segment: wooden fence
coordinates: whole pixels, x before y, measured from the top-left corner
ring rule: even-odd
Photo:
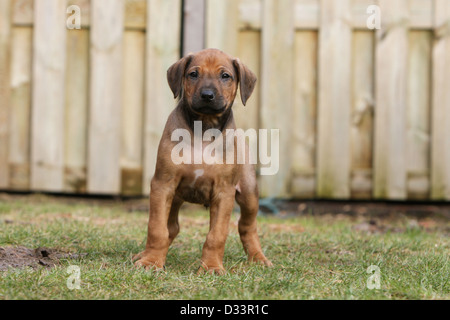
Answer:
[[[261,196],[342,199],[415,199],[450,200],[450,0],[98,0],[0,0],[0,189],[8,190],[127,195],[147,194],[155,163],[157,146],[166,118],[176,104],[166,82],[166,69],[180,57],[180,51],[195,51],[205,47],[216,47],[240,57],[259,77],[258,87],[245,109],[239,102],[234,107],[238,125],[244,128],[280,129],[280,170],[276,176],[260,176]],[[368,7],[375,4],[381,9],[381,30],[367,28]],[[67,28],[66,23],[73,12],[67,9],[72,5],[79,6],[81,15],[81,30]]]
[[[0,147],[0,188],[10,190],[31,190],[49,192],[134,195],[148,192],[150,179],[153,174],[157,144],[165,121],[175,102],[166,83],[166,69],[180,57],[181,0],[90,0],[1,0],[0,64],[3,68],[0,77],[1,88]],[[66,10],[72,5],[77,5],[81,13],[81,30],[67,28],[67,22],[74,12]]]

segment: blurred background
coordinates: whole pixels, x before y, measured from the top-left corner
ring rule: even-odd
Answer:
[[[238,57],[258,75],[258,87],[245,108],[237,98],[234,108],[238,128],[280,129],[280,167],[278,175],[259,177],[261,197],[315,199],[450,200],[450,0],[88,0],[0,0],[0,190],[102,195],[147,196],[155,164],[157,147],[166,120],[176,103],[166,81],[166,70],[184,54],[210,47],[218,48]]]

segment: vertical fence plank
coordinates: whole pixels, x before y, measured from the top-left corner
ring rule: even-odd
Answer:
[[[261,196],[287,197],[290,192],[289,188],[291,175],[290,171],[291,159],[289,155],[291,140],[291,122],[293,107],[293,75],[294,21],[293,5],[295,1],[289,0],[282,1],[264,0],[263,5],[262,54],[261,63],[263,67],[261,77],[261,128],[269,130],[268,139],[269,151],[273,147],[270,143],[270,129],[279,129],[279,172],[275,175],[260,176]],[[273,153],[277,151],[272,149],[272,160],[274,160]]]
[[[121,193],[124,195],[138,195],[142,194],[142,180],[143,169],[142,165],[143,125],[144,101],[145,57],[145,33],[140,31],[126,31],[124,37],[124,53],[123,96],[122,119],[122,147],[121,158],[122,182]]]
[[[348,22],[351,16],[350,11],[350,0],[338,1],[321,0],[321,15],[319,45],[319,82],[318,86],[319,94],[318,117],[317,192],[318,197],[329,198],[348,198],[350,194],[350,148],[351,76],[351,59],[352,31]]]
[[[153,176],[156,164],[156,158],[159,142],[168,116],[174,108],[176,103],[171,92],[166,80],[167,69],[180,58],[181,8],[181,0],[149,0],[147,7],[147,14],[148,20],[146,46],[147,50],[146,57],[146,84],[145,119],[144,128],[145,134],[143,192],[148,195],[150,188],[150,181]]]
[[[446,0],[435,0],[435,38],[433,50],[433,89],[432,98],[433,104],[432,108],[433,112],[432,117],[433,136],[432,141],[432,180],[431,195],[433,200],[450,200],[450,92],[449,88],[450,78],[450,2]]]
[[[206,10],[207,14],[206,19],[206,47],[211,48],[216,48],[224,51],[232,55],[236,55],[238,32],[238,8],[239,0],[229,0],[225,1],[221,0],[207,0],[206,5]]]
[[[34,0],[12,0],[13,8],[13,22],[15,26],[24,26],[31,27],[34,21]]]
[[[10,99],[10,60],[11,32],[12,0],[2,0],[0,3],[0,98],[0,177],[0,188],[4,189],[8,186],[9,182],[8,153],[9,127]]]
[[[65,139],[65,161],[64,191],[80,193],[86,192],[87,150],[87,133],[88,111],[89,95],[88,97],[89,85],[89,32],[86,28],[79,30],[68,30],[67,37],[66,98]]]
[[[11,62],[11,107],[10,111],[9,162],[9,189],[14,190],[27,191],[30,187],[30,129],[31,113],[31,85],[32,45],[32,27],[14,27],[12,31]]]
[[[258,79],[256,86],[252,95],[245,106],[242,104],[239,91],[233,106],[233,111],[237,126],[245,130],[250,129],[259,129],[259,119],[258,119],[260,99],[260,92],[259,88],[261,79],[260,74],[260,57],[261,37],[260,32],[253,30],[249,31],[240,31],[238,38],[238,44],[237,55],[241,60],[244,63],[248,66],[248,68],[254,72]]]
[[[32,109],[32,127],[31,156],[32,160],[31,177],[31,186],[33,190],[60,192],[63,188],[64,146],[64,125],[65,85],[66,39],[66,12],[65,1],[55,0],[35,0],[34,7],[33,68]]]
[[[124,25],[126,29],[141,30],[145,30],[147,19],[146,13],[147,11],[147,0],[125,0]]]
[[[382,28],[377,33],[376,66],[376,90],[374,165],[374,197],[378,199],[395,199],[400,200],[406,198],[406,109],[407,83],[408,43],[408,0],[398,0],[394,2],[387,0],[380,0],[380,6],[383,13]]]
[[[93,0],[91,4],[91,72],[89,131],[88,168],[88,192],[101,194],[105,193],[114,194],[120,192],[120,145],[121,123],[120,119],[122,108],[122,69],[123,47],[124,5],[123,0],[109,0],[107,4],[102,0]]]
[[[292,183],[292,195],[299,197],[314,197],[315,193],[316,137],[317,95],[316,89],[317,83],[317,67],[318,33],[315,31],[301,31],[296,33],[295,38],[294,89],[294,111],[292,119],[292,174],[294,177]]]
[[[258,77],[257,85],[246,107],[243,106],[240,100],[239,91],[233,107],[234,114],[238,127],[246,129],[252,128],[257,129],[259,124],[258,115],[260,76],[260,68],[261,56],[260,52],[261,44],[261,32],[258,30],[240,30],[239,25],[239,14],[243,4],[248,4],[249,0],[236,0],[228,1],[206,0],[207,11],[206,18],[207,23],[206,28],[206,47],[213,48],[218,48],[230,54],[240,58]]]
[[[202,46],[219,48],[242,59],[259,77],[258,87],[245,109],[237,99],[234,109],[238,126],[244,128],[280,129],[280,168],[277,176],[261,176],[261,195],[339,198],[424,199],[450,200],[450,58],[450,4],[448,0],[417,0],[375,1],[381,6],[383,27],[374,41],[373,34],[365,30],[352,33],[351,25],[363,28],[367,0],[282,0],[185,0],[184,52],[201,50]],[[158,144],[166,120],[176,103],[166,83],[166,70],[179,58],[182,0],[109,0],[27,0],[0,0],[0,188],[57,192],[63,191],[114,194],[148,194],[150,180],[154,172]],[[66,6],[76,4],[82,7],[82,26],[92,25],[92,29],[66,31]],[[429,31],[431,6],[434,10],[434,40]],[[143,31],[142,9],[147,11],[147,35]],[[320,15],[319,32],[309,30],[317,28]],[[426,29],[411,31],[407,28]]]
[[[183,38],[183,54],[185,55],[191,52],[196,52],[202,50],[205,46],[205,22],[206,0],[184,0],[184,15]]]
[[[431,77],[431,35],[429,31],[410,31],[409,36],[409,55],[408,66],[409,74],[414,76],[408,76],[407,123],[407,174],[408,178],[407,185],[408,198],[413,199],[425,199],[429,198],[430,181],[429,180],[430,174],[429,170],[430,166],[430,145],[431,135],[430,131]]]
[[[372,195],[372,173],[373,129],[374,86],[374,33],[366,31],[355,31],[353,36],[352,91],[351,140],[351,192],[352,198],[365,199],[370,199]]]

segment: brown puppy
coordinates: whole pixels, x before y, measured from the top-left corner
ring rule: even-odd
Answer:
[[[188,153],[183,148],[183,159],[188,160],[181,163],[173,160],[174,151],[181,143],[172,135],[180,129],[193,135],[200,132],[193,126],[201,123],[201,134],[214,129],[225,137],[227,130],[236,128],[231,107],[235,99],[239,85],[242,101],[244,105],[252,93],[256,82],[256,76],[240,61],[217,49],[208,49],[184,57],[168,69],[168,82],[175,97],[180,99],[176,108],[168,118],[159,146],[155,174],[151,182],[150,209],[146,250],[135,256],[136,265],[157,270],[164,267],[167,253],[170,245],[179,232],[178,211],[184,201],[210,206],[210,228],[202,253],[202,266],[199,271],[215,272],[220,274],[225,272],[222,262],[229,223],[235,199],[241,208],[241,216],[239,222],[239,233],[244,249],[248,255],[249,260],[271,266],[271,262],[263,254],[257,233],[256,218],[258,211],[258,192],[255,171],[247,156],[245,162],[240,164],[234,151],[238,149],[236,137],[230,140],[234,147],[225,142],[222,149],[214,156],[224,161],[212,164],[200,163],[194,154],[202,153],[213,142],[203,141],[199,144],[194,142],[194,138],[183,143],[190,148]],[[227,156],[234,161],[226,161]]]

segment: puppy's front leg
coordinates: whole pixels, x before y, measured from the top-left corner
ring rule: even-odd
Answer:
[[[235,194],[234,186],[230,187],[227,187],[215,193],[211,202],[210,213],[210,230],[203,248],[202,255],[202,265],[198,273],[207,272],[221,274],[225,274],[225,270],[223,266],[223,259],[225,247],[225,243],[228,235],[230,219],[234,204]]]
[[[169,213],[170,211],[175,189],[171,186],[169,186],[155,180],[152,180],[150,198],[150,211],[149,216],[147,241],[145,250],[133,258],[135,260],[139,259],[134,265],[143,267],[158,270],[163,269],[170,243],[170,240],[168,226]]]

